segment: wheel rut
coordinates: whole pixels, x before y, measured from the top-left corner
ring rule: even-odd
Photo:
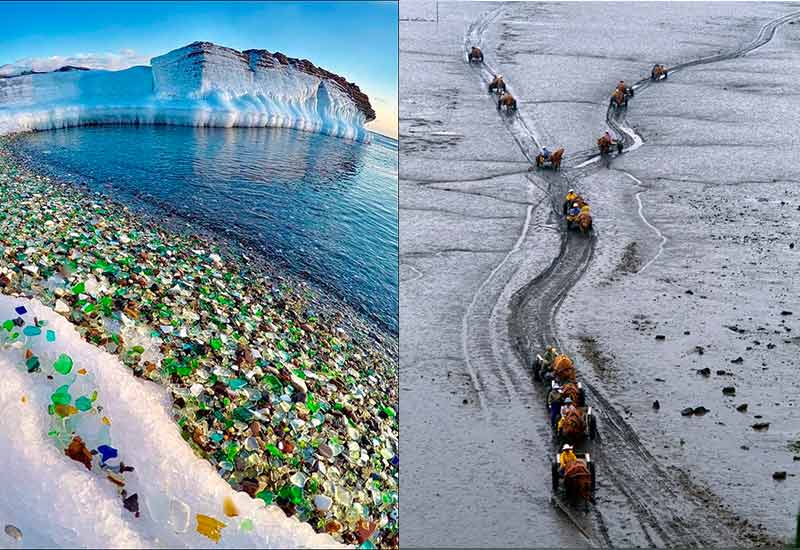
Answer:
[[[592,507],[589,529],[568,513],[579,531],[596,546],[637,545],[676,547],[703,547],[718,544],[751,544],[751,540],[738,531],[731,513],[697,496],[704,493],[684,477],[679,480],[664,469],[642,443],[633,429],[597,387],[584,381],[588,399],[599,416],[600,436],[590,450],[598,463],[598,503]],[[571,289],[590,265],[598,235],[584,236],[562,231],[559,253],[549,266],[510,296],[507,305],[507,341],[522,368],[531,364],[537,352],[552,343],[560,348],[555,319],[561,305]],[[501,311],[499,300],[518,265],[513,257],[529,234],[531,216],[535,206],[529,205],[527,218],[514,250],[497,266],[477,292],[464,320],[463,342],[465,355],[480,379],[486,371],[504,371],[499,363],[497,314]],[[669,70],[670,74],[692,67],[741,57],[769,42],[780,25],[800,17],[799,11],[766,23],[752,42],[733,51],[679,64]],[[548,192],[551,222],[560,227],[560,199],[569,183],[569,175],[562,173],[529,178],[531,184]],[[541,147],[539,135],[517,112],[505,117],[507,127],[525,156],[533,163],[533,152]],[[642,139],[627,124],[624,111],[617,112],[609,107],[606,118],[608,123],[624,140],[625,149],[629,151],[641,145]],[[471,45],[483,46],[484,32],[506,7],[501,7],[489,12],[471,25],[465,36],[465,53]],[[580,168],[594,161],[594,149],[570,154],[570,164],[581,160]],[[476,70],[485,87],[496,72],[490,63],[485,62]],[[650,79],[642,79],[633,86],[640,92],[650,85]],[[513,393],[512,377],[503,374],[505,390]],[[688,518],[686,509],[703,511],[704,518]],[[512,83],[507,82],[508,89],[513,93]]]

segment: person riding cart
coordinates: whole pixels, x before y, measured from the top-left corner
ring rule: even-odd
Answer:
[[[553,363],[558,354],[557,349],[553,346],[549,346],[545,352],[539,364],[538,376],[546,381],[552,380],[553,376],[551,371]],[[534,369],[537,367],[534,364]]]
[[[468,61],[470,62],[474,61],[483,62],[484,58],[482,52],[479,47],[472,46],[470,51],[468,54]]]
[[[576,408],[571,398],[572,397],[566,397],[563,401],[563,405],[560,410],[560,414],[562,418],[568,413],[576,410]],[[559,419],[559,428],[561,423]]]
[[[576,201],[569,210],[567,214],[570,217],[574,217],[580,214],[581,210],[578,203]]]
[[[550,409],[550,422],[552,427],[556,428],[557,421],[560,413],[562,403],[561,402],[562,395],[561,392],[561,387],[554,382],[548,395],[548,401]]]
[[[574,189],[569,189],[567,193],[565,198],[565,202],[573,202],[578,198],[578,194],[576,193]]]
[[[497,74],[489,85],[488,90],[490,94],[494,91],[501,92],[506,92],[506,86],[503,79],[503,75]]]
[[[578,459],[573,451],[573,446],[568,444],[564,444],[561,452],[559,455],[559,475],[563,478],[565,469],[568,465]]]
[[[658,80],[663,77],[665,80],[667,77],[667,70],[665,66],[661,64],[655,64],[651,72],[651,80]]]
[[[578,200],[579,196],[574,189],[569,189],[565,197],[563,205],[563,215],[566,216],[569,210],[572,203]]]

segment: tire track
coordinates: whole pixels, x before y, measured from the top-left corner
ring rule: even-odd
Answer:
[[[678,64],[668,69],[667,76],[680,72],[692,67],[700,66],[738,58],[742,57],[769,43],[779,27],[793,20],[800,19],[800,10],[772,20],[763,25],[755,39],[746,45],[731,51],[707,57]],[[619,135],[623,136],[626,148],[630,145],[638,147],[641,142],[641,137],[631,128],[627,124],[626,116],[628,108],[617,111],[609,105],[606,115],[606,121]],[[646,77],[634,83],[631,87],[636,91],[642,91],[655,82]]]
[[[463,320],[462,331],[463,351],[471,373],[473,373],[479,387],[488,387],[484,381],[488,375],[500,373],[506,394],[515,394],[514,373],[525,377],[532,358],[519,353],[520,349],[534,349],[530,346],[521,347],[517,341],[530,331],[518,332],[509,320],[514,318],[518,298],[531,283],[512,294],[506,307],[505,336],[497,325],[497,315],[502,297],[519,265],[518,253],[529,233],[531,217],[535,207],[531,205],[527,210],[522,232],[513,249],[491,273],[476,292]],[[564,285],[556,295],[559,303],[585,270],[593,254],[596,237],[594,231],[589,238],[582,238],[560,230],[561,244],[559,256],[535,280],[541,284],[549,282],[556,286],[565,281],[551,275],[557,270],[566,270],[575,279],[568,285]],[[536,152],[541,149],[541,138],[525,121],[518,110],[510,114],[501,114],[510,133],[523,154],[534,165]],[[565,192],[570,182],[566,174],[559,172],[542,176],[544,187],[531,175],[526,176],[530,183],[544,192],[544,201],[549,199],[550,217],[554,227],[563,228],[563,222],[558,214],[561,205],[559,199]],[[464,48],[465,57],[471,46],[483,47],[483,34],[491,23],[499,16],[503,9],[498,7],[470,25],[465,35]],[[590,543],[596,546],[611,546],[601,516],[598,520],[601,541],[597,539],[568,512],[567,517]],[[484,91],[497,72],[484,55],[484,62],[475,69]],[[503,363],[498,345],[506,337],[513,356],[520,361],[522,369]],[[481,396],[481,409],[487,414],[487,400]],[[506,80],[507,90],[513,95],[513,85]],[[555,315],[557,306],[548,310],[551,317]],[[577,264],[570,267],[568,259],[575,259]],[[510,370],[512,375],[504,374],[504,370]],[[478,370],[477,365],[484,366],[483,370]]]
[[[553,187],[564,188],[563,177],[551,177],[540,180],[529,173],[525,175],[529,182],[529,199],[525,219],[519,236],[513,247],[482,283],[474,295],[462,320],[462,345],[464,356],[484,414],[488,412],[489,404],[494,400],[507,400],[509,396],[519,399],[518,388],[527,377],[525,364],[515,365],[504,359],[504,355],[516,356],[508,341],[508,326],[506,320],[508,305],[502,298],[524,258],[523,251],[525,243],[529,237],[534,213],[541,204],[552,196]],[[507,129],[525,157],[532,165],[541,140],[517,111],[509,114],[501,113]],[[465,62],[470,46],[483,46],[483,35],[487,29],[501,14],[506,7],[502,6],[488,12],[469,26],[465,34],[463,55]],[[484,92],[496,73],[491,64],[484,57],[484,63],[471,67],[476,72]],[[546,197],[537,203],[533,204],[533,191],[538,188]],[[507,88],[511,93],[512,87],[507,81]]]
[[[592,449],[594,456],[600,458],[599,467],[610,475],[603,481],[610,484],[610,489],[622,495],[626,502],[626,510],[615,509],[610,512],[622,516],[622,525],[633,521],[639,523],[645,544],[654,545],[701,547],[716,544],[720,541],[749,543],[725,526],[726,512],[720,508],[709,508],[708,503],[699,501],[694,495],[698,493],[689,481],[679,482],[666,472],[640,441],[637,435],[607,399],[591,384],[584,381],[589,397],[601,419],[601,444]],[[595,238],[577,240],[567,235],[562,241],[560,253],[548,268],[515,293],[510,306],[509,330],[516,353],[523,364],[531,364],[537,351],[552,343],[560,347],[555,328],[555,317],[565,297],[588,266],[593,255]],[[799,11],[768,22],[762,27],[756,39],[747,45],[734,51],[680,64],[670,70],[670,74],[689,67],[740,57],[768,43],[779,26],[800,16]],[[626,123],[624,110],[618,112],[608,107],[606,120],[623,139],[628,152],[641,145],[642,139]],[[682,517],[682,511],[687,507],[704,510],[708,517],[698,519],[705,525],[689,525]],[[605,517],[594,506],[596,526],[608,545],[612,545]],[[650,79],[642,79],[633,86],[643,90],[650,84]]]

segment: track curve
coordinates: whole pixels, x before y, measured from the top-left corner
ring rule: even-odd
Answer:
[[[613,517],[609,523],[605,511],[596,506],[592,507],[592,523],[588,538],[597,546],[613,546],[619,536],[611,530],[626,525],[625,545],[636,544],[675,547],[702,547],[714,545],[723,540],[729,543],[748,544],[749,540],[737,531],[729,512],[698,497],[701,492],[685,477],[677,478],[662,468],[639,439],[635,432],[597,387],[584,381],[589,401],[594,405],[600,419],[601,434],[599,442],[591,450],[603,473],[599,480],[600,491],[615,505],[608,515]],[[583,236],[561,230],[561,244],[559,254],[547,268],[512,295],[508,305],[508,337],[514,353],[522,365],[530,365],[537,352],[553,342],[561,348],[557,335],[555,318],[564,299],[588,267],[593,257],[597,235]],[[800,17],[799,11],[766,23],[752,42],[733,51],[679,64],[669,70],[670,75],[687,68],[741,57],[769,42],[780,25]],[[532,161],[531,147],[540,148],[540,140],[518,112],[505,116],[507,126],[526,158]],[[623,138],[625,148],[628,152],[641,145],[642,139],[627,124],[624,110],[617,112],[609,107],[606,114],[607,123]],[[560,225],[560,199],[569,183],[569,175],[556,173],[542,176],[556,223]],[[483,33],[502,11],[502,7],[488,13],[470,26],[465,36],[465,53],[471,45],[483,46]],[[489,320],[472,307],[464,321],[465,354],[473,353],[467,341],[477,334],[476,326]],[[570,164],[581,161],[580,168],[594,162],[594,148],[574,153],[568,157]],[[496,72],[490,64],[484,63],[478,71],[483,85],[487,85]],[[476,295],[476,302],[488,283],[501,272],[510,254],[492,273]],[[683,512],[687,509],[704,509],[705,518],[687,518]],[[648,78],[634,83],[635,90],[641,91],[651,84]],[[494,344],[484,338],[478,342],[477,348],[486,349]],[[529,230],[531,207],[518,245]],[[582,533],[587,534],[586,527],[570,516]],[[629,530],[634,524],[637,532],[633,535]],[[490,317],[494,317],[496,310],[492,308]]]

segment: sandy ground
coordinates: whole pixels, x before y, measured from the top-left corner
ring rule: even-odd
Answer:
[[[798,439],[797,382],[790,356],[798,349],[791,323],[800,314],[792,274],[799,251],[790,247],[800,214],[794,184],[800,179],[790,150],[797,145],[800,111],[792,81],[799,66],[800,24],[782,26],[769,44],[741,58],[687,69],[643,90],[631,103],[626,120],[644,140],[644,146],[613,160],[609,170],[598,163],[576,170],[570,151],[588,151],[606,127],[607,96],[619,78],[634,81],[647,75],[654,61],[672,65],[733,50],[753,40],[765,22],[800,8],[797,4],[467,4],[439,4],[439,24],[419,20],[435,16],[430,4],[417,2],[401,9],[401,60],[401,397],[403,405],[402,531],[404,545],[654,545],[762,544],[789,536],[793,528],[798,467],[790,444]],[[593,449],[600,459],[597,504],[575,524],[547,504],[550,494],[547,458],[553,447],[538,388],[533,386],[524,366],[531,348],[555,336],[578,359],[580,371],[608,425]],[[465,35],[480,41],[489,64],[504,74],[520,103],[519,121],[503,122],[485,93],[478,71],[463,62]],[[592,203],[597,231],[595,240],[561,239],[563,229],[543,198],[569,185],[579,188]],[[561,176],[513,174],[534,142],[567,147],[567,168]],[[711,410],[705,416],[681,417],[680,409],[702,405]],[[768,431],[754,431],[752,423],[771,422]],[[773,471],[788,472],[786,481],[772,480]],[[722,394],[726,386],[737,388],[733,398]],[[711,376],[696,374],[707,366]],[[550,271],[536,278],[556,258]]]

